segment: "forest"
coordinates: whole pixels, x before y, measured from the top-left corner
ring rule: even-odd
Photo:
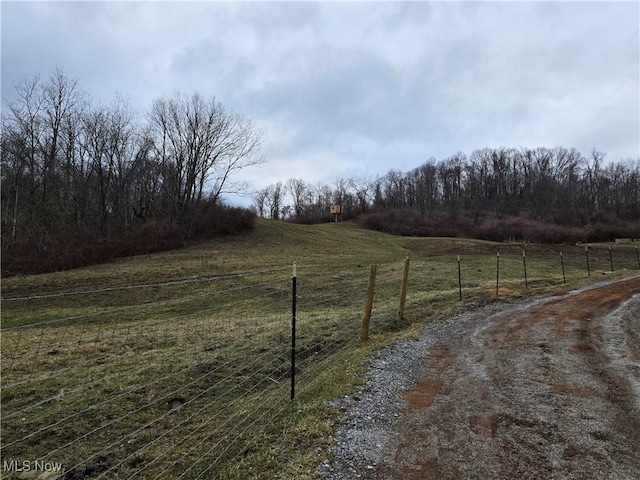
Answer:
[[[374,178],[337,179],[333,185],[324,184],[312,185],[300,179],[291,179],[271,185],[255,193],[254,206],[259,215],[305,223],[328,221],[331,204],[343,205],[344,218],[356,218],[365,227],[402,235],[441,236],[465,236],[499,241],[512,240],[547,242],[607,241],[619,237],[640,238],[640,160],[605,161],[605,154],[595,149],[586,157],[574,148],[557,147],[519,148],[479,148],[469,155],[458,153],[443,160],[430,159],[420,166],[405,173],[395,170]]]
[[[105,261],[115,257],[163,250],[183,245],[186,241],[223,233],[234,233],[252,228],[254,216],[248,209],[224,207],[220,195],[247,187],[238,182],[237,172],[247,167],[265,161],[259,152],[264,134],[250,120],[228,111],[216,98],[207,99],[198,94],[175,93],[172,97],[156,99],[143,117],[136,115],[125,100],[117,98],[109,105],[96,105],[80,88],[77,82],[59,70],[47,78],[33,77],[16,85],[16,95],[2,115],[1,166],[2,270],[3,274],[50,271]]]

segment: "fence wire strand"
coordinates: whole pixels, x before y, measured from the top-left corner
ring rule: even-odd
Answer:
[[[110,307],[38,322],[2,328],[2,356],[10,365],[3,364],[2,395],[3,457],[29,447],[40,458],[64,457],[68,472],[78,475],[101,457],[115,458],[97,473],[98,478],[220,478],[245,451],[248,439],[272,428],[298,405],[289,401],[291,280],[284,274],[288,266],[243,273],[5,298],[1,301],[12,302],[83,298],[137,290],[179,287],[194,284],[208,285],[208,290],[194,294],[172,292],[173,298]],[[297,296],[296,399],[312,391],[338,358],[359,344],[360,325],[367,288],[367,269],[362,266],[314,275],[312,266],[298,268]],[[623,269],[640,269],[635,249],[567,248],[563,255],[526,253],[527,279],[521,273],[524,258],[511,250],[499,256],[504,268],[499,283],[523,291],[527,285],[555,283]],[[436,265],[424,260],[411,263],[407,308],[417,308],[445,298],[458,297],[457,266],[448,258]],[[397,304],[402,264],[384,264],[377,273],[372,332],[381,333],[397,327]],[[495,256],[462,256],[461,288],[466,295],[491,290],[495,285]],[[77,432],[64,442],[64,429]],[[61,445],[50,446],[58,437]]]

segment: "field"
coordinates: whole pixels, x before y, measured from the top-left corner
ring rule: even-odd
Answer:
[[[608,246],[552,246],[501,244],[459,239],[420,239],[392,236],[360,229],[352,223],[304,226],[258,219],[255,231],[242,237],[221,239],[166,253],[123,259],[112,263],[58,273],[7,278],[2,281],[2,440],[3,478],[16,476],[18,464],[40,461],[61,465],[66,478],[310,478],[325,456],[338,412],[331,402],[359,385],[366,355],[396,339],[419,333],[421,326],[456,308],[540,293],[587,281],[611,270],[638,269],[636,246],[615,246],[610,255]],[[361,343],[359,337],[370,264],[378,264],[370,341]],[[291,401],[291,368],[292,273],[294,261],[297,268],[295,401]],[[396,318],[404,258],[411,261],[404,321]],[[461,273],[463,303],[459,300],[458,265]]]

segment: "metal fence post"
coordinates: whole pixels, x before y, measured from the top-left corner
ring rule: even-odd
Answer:
[[[585,247],[586,261],[587,265],[588,277],[590,277],[590,267],[589,260],[588,247]]]
[[[610,264],[612,274],[614,272],[612,256],[612,250],[610,245],[609,248],[609,252]]]
[[[458,276],[459,296],[459,300],[462,301],[462,292],[461,273],[461,260],[459,254],[457,259],[458,269]]]
[[[528,289],[528,279],[527,274],[526,255],[524,249],[523,251],[523,257],[524,273],[525,285],[525,289]]]
[[[500,256],[498,251],[496,258],[496,296],[500,295],[499,294],[499,280],[500,260]]]
[[[563,279],[563,283],[566,284],[565,266],[564,265],[563,254],[564,253],[560,252],[560,256],[562,269]]]

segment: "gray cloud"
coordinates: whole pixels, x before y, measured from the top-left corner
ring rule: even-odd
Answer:
[[[439,158],[488,146],[568,146],[587,154],[593,147],[606,152],[612,160],[640,157],[640,61],[638,23],[640,5],[634,2],[555,2],[257,3],[177,2],[160,3],[102,2],[2,3],[2,96],[10,99],[12,82],[39,72],[48,75],[57,65],[76,78],[95,100],[107,102],[118,92],[130,100],[135,109],[143,113],[154,98],[181,90],[215,96],[232,110],[245,115],[268,132],[264,148],[271,163],[247,174],[258,186],[295,175],[314,182],[352,174],[383,174],[392,167],[407,171],[432,156]]]

